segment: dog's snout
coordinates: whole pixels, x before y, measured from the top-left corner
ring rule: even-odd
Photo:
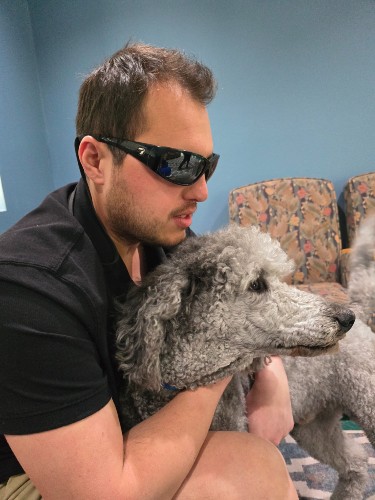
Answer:
[[[338,322],[342,331],[346,333],[347,332],[351,329],[355,321],[355,314],[349,309],[343,309],[339,311],[336,311],[335,318]]]

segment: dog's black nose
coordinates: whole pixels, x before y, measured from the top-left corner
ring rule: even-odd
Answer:
[[[340,326],[342,331],[346,333],[347,332],[351,329],[354,323],[356,318],[355,315],[350,309],[342,308],[341,310],[337,311],[336,310],[335,318],[338,322]]]

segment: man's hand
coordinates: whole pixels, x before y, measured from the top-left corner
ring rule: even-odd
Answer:
[[[288,382],[281,358],[277,357],[272,357],[272,361],[260,371],[256,373],[254,384],[247,397],[247,405],[249,432],[253,433],[270,441],[277,445],[292,429],[294,424],[293,419],[290,396]]]

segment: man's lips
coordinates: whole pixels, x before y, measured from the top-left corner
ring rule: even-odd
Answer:
[[[195,211],[191,211],[187,213],[180,214],[173,216],[173,219],[178,226],[184,229],[185,229],[191,225],[192,221],[192,216],[194,212]]]
[[[172,214],[172,217],[176,224],[181,228],[185,229],[191,225],[192,221],[192,217],[197,208],[198,207],[194,206],[190,205],[190,206],[179,210]]]

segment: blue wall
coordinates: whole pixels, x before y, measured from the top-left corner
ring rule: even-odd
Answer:
[[[0,233],[39,203],[46,193],[54,188],[51,166],[49,161],[38,76],[36,57],[27,1],[18,0],[1,0],[0,5],[0,172],[8,211],[0,213]]]
[[[276,177],[302,175],[331,178],[340,196],[345,180],[355,174],[375,170],[375,57],[375,1],[369,0],[193,0],[28,0],[29,20],[24,2],[12,0],[4,5],[19,5],[19,17],[7,39],[27,49],[23,55],[29,68],[27,74],[8,76],[26,103],[31,93],[37,95],[39,78],[44,111],[45,135],[31,125],[26,133],[27,147],[15,142],[17,149],[34,158],[32,167],[36,181],[28,181],[30,192],[28,198],[9,187],[4,179],[10,219],[17,215],[11,205],[13,196],[23,200],[25,210],[49,184],[40,185],[39,177],[46,178],[46,162],[55,187],[76,179],[78,174],[73,152],[74,122],[78,90],[83,75],[130,39],[182,49],[197,56],[213,69],[219,81],[219,92],[210,109],[216,151],[221,153],[219,169],[210,183],[210,198],[198,210],[193,227],[198,232],[215,229],[228,221],[227,200],[230,189],[247,183]],[[13,96],[13,105],[20,119],[41,123],[41,104],[32,109]],[[0,64],[15,65],[18,73],[20,62],[0,51]],[[19,179],[24,177],[24,163],[18,163],[14,169]],[[0,231],[5,228],[0,213]],[[7,151],[5,164],[13,155]],[[5,118],[0,113],[0,127]]]

